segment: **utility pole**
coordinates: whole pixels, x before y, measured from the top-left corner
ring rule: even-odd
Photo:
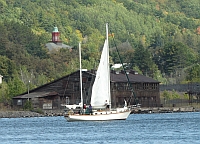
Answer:
[[[3,76],[1,74],[0,76],[0,82],[1,94],[2,99],[3,97],[3,91],[2,84],[2,80]]]
[[[29,89],[30,81],[29,79],[28,84],[28,102],[29,100],[29,91],[30,87]]]
[[[2,79],[3,77],[4,76],[0,75],[0,84],[2,84]]]

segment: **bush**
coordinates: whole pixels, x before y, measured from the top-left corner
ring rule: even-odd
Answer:
[[[32,111],[33,109],[32,104],[30,100],[27,100],[23,108],[25,110],[27,110]]]
[[[169,92],[165,90],[163,93],[163,97],[167,100],[170,100],[171,99],[171,95],[170,92]]]
[[[175,99],[180,99],[180,95],[174,90],[172,92],[172,98]]]
[[[44,112],[39,108],[35,109],[32,111],[40,114],[44,114]]]

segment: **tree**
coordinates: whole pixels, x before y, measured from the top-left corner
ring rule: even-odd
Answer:
[[[25,92],[27,89],[26,85],[16,76],[13,76],[13,79],[10,79],[8,82],[8,94],[10,99],[12,99],[12,97],[16,96]]]
[[[15,63],[11,60],[4,56],[1,56],[0,54],[0,74],[4,76],[4,80],[7,82],[9,78],[12,78],[13,74],[16,73],[16,67]]]
[[[171,97],[172,95],[172,99],[179,99],[180,97],[180,95],[173,89],[172,93]]]
[[[8,95],[8,86],[6,82],[5,81],[1,84],[0,85],[0,103],[3,102],[1,103],[8,104],[10,100],[10,97]]]
[[[188,74],[186,78],[186,80],[190,81],[191,82],[200,82],[200,64],[196,63],[198,64],[196,64],[191,68],[187,70],[188,72],[187,71]]]
[[[161,59],[159,60],[161,61],[165,64],[163,64],[163,69],[165,73],[169,75],[178,69],[180,69],[188,66],[195,62],[197,58],[196,54],[193,52],[194,51],[182,43],[178,42],[176,44],[176,42],[174,43],[169,43],[165,45],[163,49],[161,49],[160,56]]]
[[[163,96],[165,100],[170,100],[171,99],[171,95],[170,92],[169,92],[165,90],[164,89]]]
[[[138,68],[142,71],[144,75],[148,75],[152,77],[153,73],[151,70],[152,66],[154,65],[153,60],[152,60],[150,52],[149,53],[148,49],[146,49],[140,44],[135,50],[133,60],[132,58],[132,62],[133,66],[138,66]]]

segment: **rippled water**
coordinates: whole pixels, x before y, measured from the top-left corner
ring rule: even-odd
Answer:
[[[129,116],[127,120],[123,121],[88,122],[68,122],[62,117],[50,117],[28,118],[4,118],[0,119],[0,143],[3,144],[10,144],[8,143],[17,144],[26,143],[37,144],[41,143],[56,144],[105,144],[109,143],[114,144],[177,144],[200,144],[200,112],[195,112],[193,113],[176,113],[154,114],[133,114]]]

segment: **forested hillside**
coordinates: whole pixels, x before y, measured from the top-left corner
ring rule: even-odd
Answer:
[[[120,62],[114,47],[125,42],[130,44],[131,48],[124,44],[120,49],[120,54],[123,62],[128,64],[128,69],[134,69],[165,84],[170,83],[200,82],[200,29],[199,0],[117,0],[0,0],[0,73],[3,77],[3,82],[0,86],[0,101],[7,101],[14,96],[26,91],[30,87],[31,89],[61,77],[78,69],[79,68],[77,46],[80,40],[82,43],[82,58],[83,68],[92,69],[96,68],[105,36],[105,23],[109,23],[110,34],[115,38],[110,37],[111,56],[112,64]],[[56,25],[61,33],[61,40],[66,44],[74,47],[71,52],[67,49],[62,49],[58,51],[49,52],[45,46],[46,43],[51,40],[51,32]]]

